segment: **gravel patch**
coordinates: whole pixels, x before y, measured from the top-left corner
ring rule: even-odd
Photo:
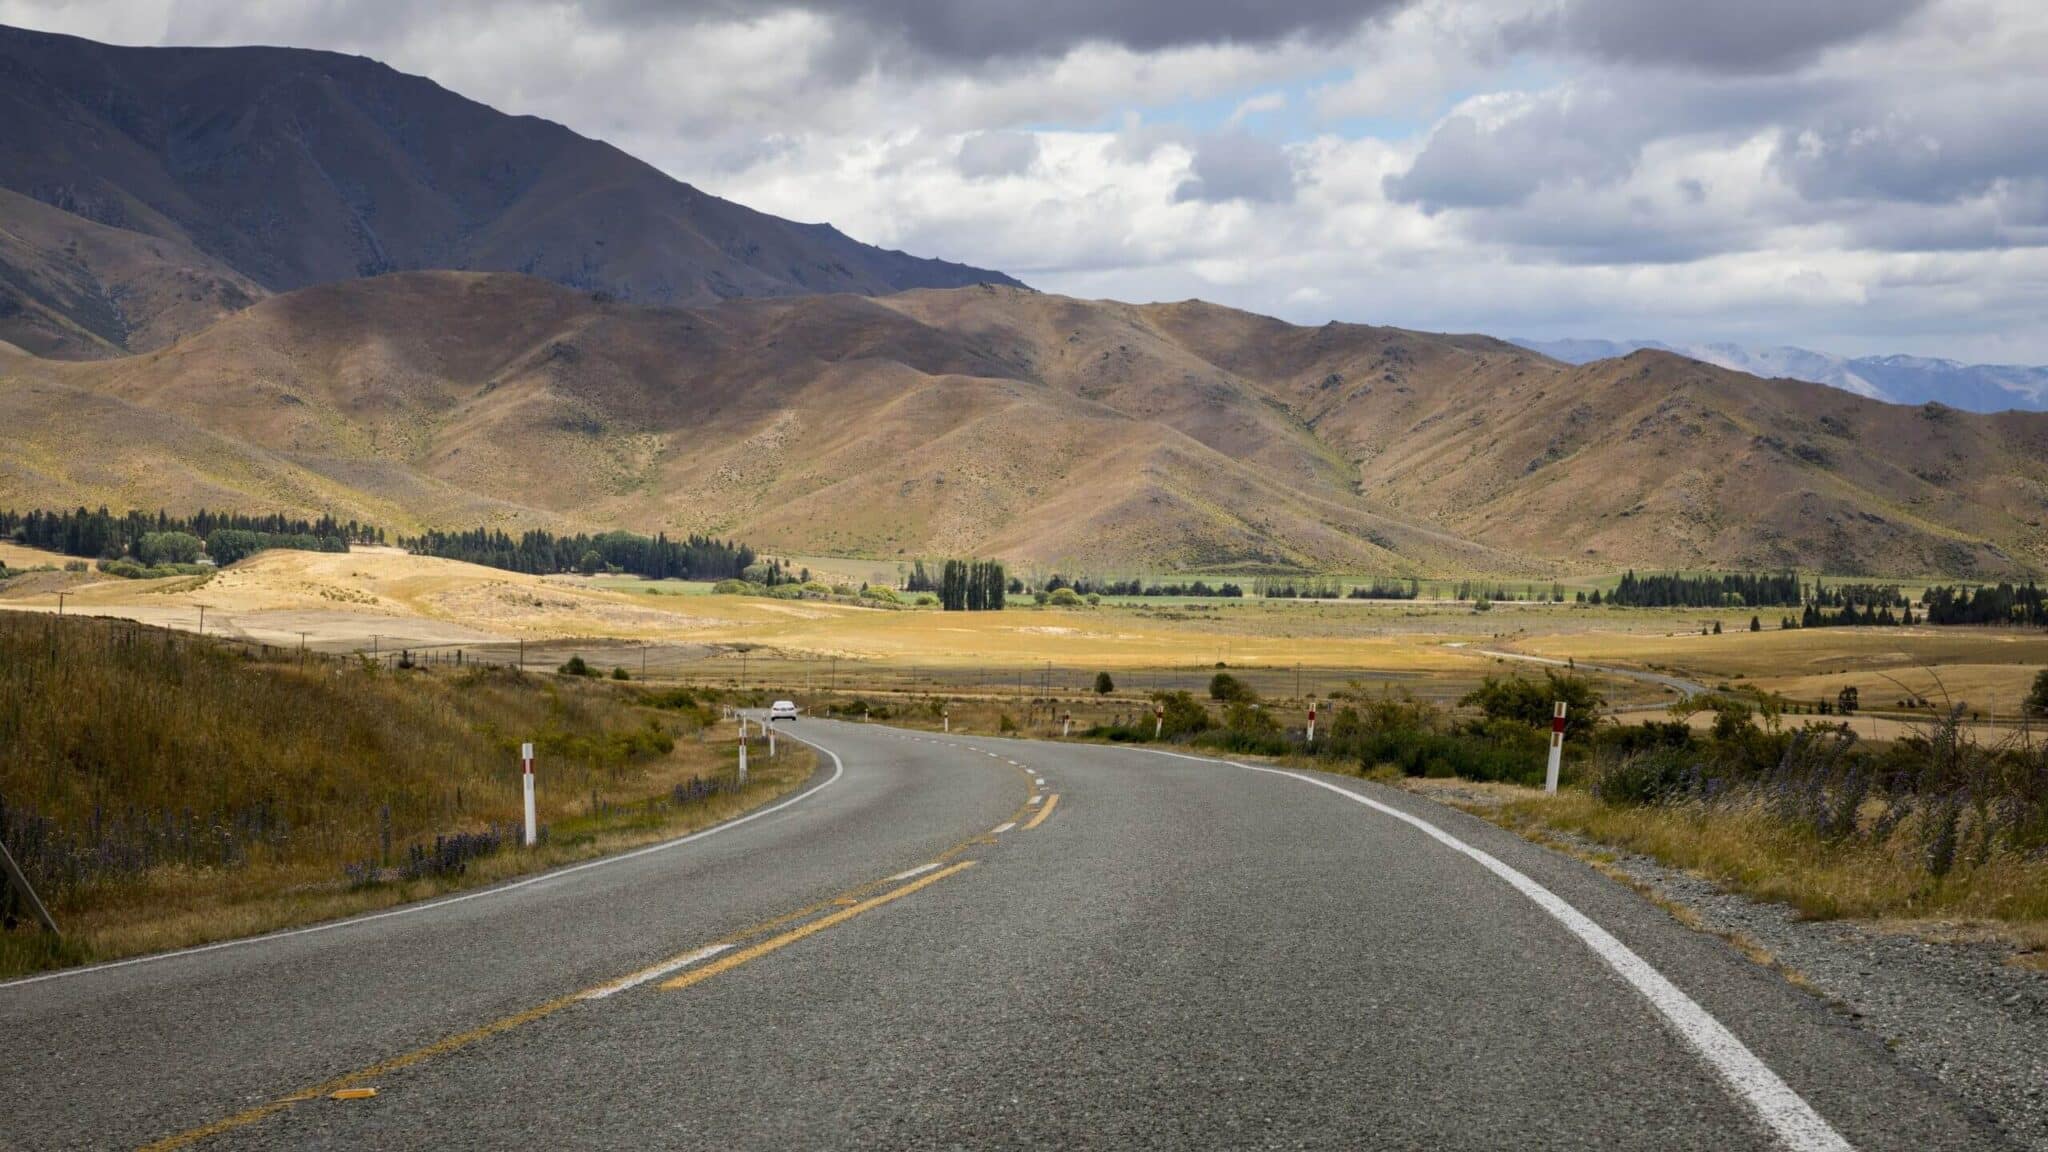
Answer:
[[[1700,928],[1754,945],[1863,1028],[1881,1037],[1904,1064],[1935,1079],[1987,1114],[2020,1146],[2048,1152],[2048,973],[2014,966],[2010,947],[1987,942],[1927,938],[1942,933],[1941,925],[1917,925],[1911,930],[1856,921],[1805,921],[1788,906],[1756,902],[1701,877],[1552,828],[1543,834],[1567,846],[1611,860],[1611,867],[1660,898],[1694,913]]]

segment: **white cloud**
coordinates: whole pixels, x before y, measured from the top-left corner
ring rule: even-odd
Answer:
[[[1131,7],[1103,16],[1094,4],[999,5],[1026,25],[940,24],[923,0],[738,4],[462,0],[397,9],[367,0],[119,0],[98,4],[0,0],[0,21],[135,43],[277,42],[369,54],[511,112],[543,115],[605,139],[709,191],[800,220],[828,219],[860,239],[1005,270],[1047,290],[1138,299],[1205,297],[1313,323],[1334,319],[1535,336],[1570,334],[1796,343],[1849,354],[1894,351],[2048,363],[2048,73],[2048,8],[2034,0],[1831,0],[1798,6],[1746,0],[1740,28],[1712,3],[1657,22],[1623,0],[1425,0],[1345,6],[1306,0],[1244,25],[1256,6],[1199,3],[1185,26],[1130,24]]]

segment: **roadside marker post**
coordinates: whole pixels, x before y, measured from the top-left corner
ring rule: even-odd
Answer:
[[[742,718],[738,749],[738,784],[742,787],[746,786],[748,767],[747,747],[744,720]]]
[[[534,745],[528,742],[522,744],[521,748],[524,806],[524,844],[529,847],[537,843],[537,822],[534,765]]]
[[[1065,738],[1071,735],[1072,715],[1070,710],[1063,715],[1062,737]]]
[[[0,868],[4,868],[5,875],[0,877],[0,895],[4,895],[6,887],[10,884],[19,894],[23,903],[27,905],[44,927],[53,936],[62,937],[56,923],[3,843],[0,843]]]
[[[1163,704],[1155,704],[1155,740],[1159,739],[1163,728],[1163,721],[1164,711]]]
[[[771,759],[777,758],[776,741],[776,735],[775,730],[772,724],[766,725],[766,731],[768,739],[768,748]]]
[[[1314,743],[1317,717],[1317,707],[1315,702],[1311,699],[1308,710],[1308,721],[1306,737],[1307,744],[1312,747]]]
[[[950,733],[950,714],[949,710],[942,714],[942,731],[948,734]]]
[[[1561,753],[1566,724],[1567,704],[1562,701],[1557,701],[1554,706],[1554,712],[1546,775],[1545,792],[1553,795],[1557,792],[1561,762]]]

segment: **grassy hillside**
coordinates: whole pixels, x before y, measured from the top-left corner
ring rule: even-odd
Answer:
[[[519,271],[626,299],[670,304],[825,291],[880,293],[915,287],[1015,281],[994,272],[863,245],[827,226],[782,220],[706,194],[612,147],[536,117],[509,115],[363,57],[285,48],[136,48],[0,26],[0,186],[20,195],[0,197],[0,340],[71,356],[145,350],[200,326],[209,307],[236,307],[256,295],[400,269],[465,268]]]
[[[739,790],[729,764],[731,740],[698,741],[715,714],[684,696],[649,694],[628,686],[494,670],[393,672],[356,660],[256,660],[241,649],[123,622],[0,615],[0,832],[68,934],[63,950],[26,924],[0,934],[0,974],[62,960],[99,958],[188,944],[369,908],[522,871],[723,817],[803,779],[809,762],[800,754],[784,757]],[[522,809],[518,744],[537,744],[544,849],[516,848]]]
[[[85,365],[0,357],[0,417],[35,432],[0,464],[0,501],[324,511],[386,525],[606,527],[733,534],[773,551],[890,557],[975,552],[1065,569],[1336,570],[1378,574],[1547,576],[1634,566],[1794,566],[1850,574],[1993,576],[2038,569],[2048,557],[2048,417],[1887,406],[1820,386],[1758,379],[1654,352],[1574,369],[1492,339],[1335,324],[1308,329],[1201,303],[1133,307],[998,288],[750,301],[686,310],[625,307],[523,277],[421,272],[276,296],[158,353]]]

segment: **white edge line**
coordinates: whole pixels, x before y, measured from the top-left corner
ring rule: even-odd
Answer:
[[[1010,831],[1016,827],[1016,823],[1013,821],[1006,822],[992,829],[990,834],[997,835]]]
[[[1288,777],[1332,791],[1420,830],[1447,847],[1470,858],[1512,886],[1566,928],[1639,992],[1757,1114],[1784,1146],[1797,1152],[1855,1152],[1836,1130],[1721,1023],[1640,956],[1568,902],[1522,872],[1423,819],[1328,781],[1292,771],[1151,749],[1135,749],[1182,759],[1228,765],[1246,770]]]
[[[942,866],[942,862],[935,861],[897,874],[888,878],[886,883],[894,883],[908,879],[936,869]]]
[[[602,999],[627,990],[729,950],[734,946],[730,944],[713,944],[676,957],[596,988],[578,994],[575,999],[585,1001]]]
[[[254,944],[323,932],[431,910],[509,892],[590,869],[611,865],[683,846],[783,810],[813,796],[837,782],[845,773],[840,755],[808,739],[791,733],[791,738],[811,746],[831,758],[835,767],[830,778],[795,796],[688,835],[614,855],[575,864],[503,884],[463,894],[324,923],[70,969],[65,969],[0,983],[0,990]]]

